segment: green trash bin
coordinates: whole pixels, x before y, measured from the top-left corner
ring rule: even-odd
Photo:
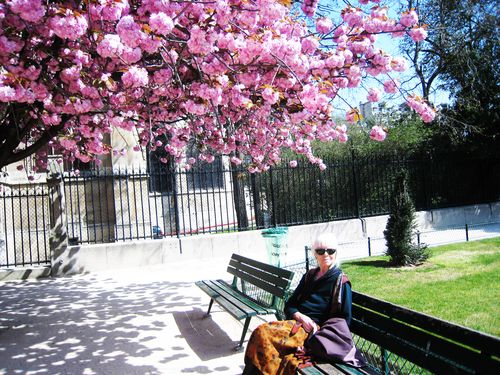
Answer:
[[[288,228],[284,227],[276,227],[263,230],[261,234],[265,239],[267,254],[268,252],[269,263],[275,266],[280,266],[281,260],[285,258],[286,256],[288,244]]]

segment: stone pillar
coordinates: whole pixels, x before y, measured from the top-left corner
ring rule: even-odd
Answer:
[[[47,179],[47,183],[49,190],[50,218],[50,232],[49,243],[51,255],[51,261],[52,275],[55,276],[63,273],[61,267],[63,264],[63,256],[68,246],[67,223],[65,208],[64,186],[63,185],[61,173],[52,173]]]

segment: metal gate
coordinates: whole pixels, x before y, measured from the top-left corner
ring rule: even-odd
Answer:
[[[41,184],[13,185],[0,185],[0,267],[23,267],[50,263],[49,239],[50,219],[48,186],[45,182]]]

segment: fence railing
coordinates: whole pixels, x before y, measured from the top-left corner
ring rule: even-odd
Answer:
[[[9,266],[21,266],[45,263],[49,260],[49,224],[50,220],[48,188],[46,184],[34,184],[18,186],[0,186],[0,267]]]
[[[275,226],[289,226],[379,215],[388,213],[394,177],[400,169],[407,169],[409,184],[417,210],[423,210],[500,201],[500,159],[466,159],[455,156],[425,157],[409,159],[380,156],[368,158],[353,157],[346,160],[324,160],[328,167],[324,172],[305,162],[292,169],[286,161],[263,174],[252,174],[242,169],[229,167],[220,160],[216,163],[195,167],[190,171],[159,165],[153,167],[87,170],[79,174],[65,173],[63,178],[69,241],[72,245],[123,241],[258,229]],[[45,184],[0,185],[0,266],[35,264],[48,262],[49,198]],[[372,238],[374,247],[378,240]]]

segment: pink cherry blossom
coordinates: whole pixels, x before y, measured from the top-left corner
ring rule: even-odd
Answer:
[[[384,91],[387,93],[396,93],[400,85],[399,81],[398,80],[394,80],[390,79],[392,80],[388,80],[383,83]]]
[[[174,160],[189,169],[193,160],[186,157],[187,146],[192,144],[200,150],[199,160],[210,162],[217,155],[227,155],[234,165],[244,164],[251,172],[263,172],[281,161],[281,150],[288,148],[322,169],[327,166],[314,155],[312,144],[315,140],[347,142],[347,127],[332,123],[331,114],[350,88],[359,87],[372,77],[384,83],[384,92],[397,93],[396,73],[406,70],[406,60],[384,53],[377,44],[377,33],[388,33],[394,36],[410,35],[419,42],[424,36],[413,11],[405,13],[397,20],[391,18],[392,12],[375,1],[362,0],[363,9],[348,5],[320,15],[304,22],[303,16],[314,17],[318,8],[318,0],[302,0],[300,7],[303,11],[302,16],[285,1],[267,0],[244,1],[234,0],[184,2],[160,0],[127,1],[8,0],[0,4],[0,62],[0,111],[12,105],[20,109],[20,118],[31,120],[30,142],[50,138],[49,146],[68,160],[97,161],[105,154],[123,155],[128,149],[138,152],[147,148],[166,152],[163,162]],[[108,136],[115,129],[126,130],[138,138],[131,147],[112,149]],[[435,117],[435,109],[417,97],[408,97],[408,104],[427,122]],[[359,111],[354,109],[346,112],[348,122],[360,121]],[[42,168],[48,156],[40,152],[36,158],[37,168]],[[369,100],[380,100],[380,91],[373,89],[369,92]],[[6,122],[3,127],[17,127],[16,122]],[[15,144],[21,151],[26,144]]]
[[[139,24],[135,22],[134,18],[130,14],[121,18],[118,22],[116,26],[116,31],[119,36],[124,44],[132,48],[139,46],[141,42],[145,37],[144,33],[142,32]]]
[[[279,99],[279,92],[274,91],[272,88],[268,87],[264,89],[262,93],[262,97],[270,104],[275,104]]]
[[[174,24],[171,18],[166,15],[165,13],[161,12],[157,13],[155,13],[150,16],[150,23],[152,30],[162,35],[167,35],[171,32],[174,27]]]
[[[404,26],[405,27],[411,27],[417,24],[418,22],[418,16],[414,9],[409,11],[403,12],[400,18],[400,24]]]
[[[346,121],[349,123],[354,123],[360,120],[360,113],[358,109],[354,108],[353,108],[346,112]]]
[[[303,0],[302,3],[301,8],[305,15],[309,17],[313,17],[316,11],[319,0]]]
[[[149,80],[147,71],[143,68],[135,66],[132,66],[128,71],[123,74],[122,80],[126,88],[127,87],[142,87],[147,85]]]
[[[55,34],[61,38],[71,40],[75,40],[79,38],[85,34],[87,30],[88,26],[87,20],[84,16],[80,14],[76,14],[68,8],[63,16],[56,16],[52,18],[50,24]]]
[[[211,52],[214,47],[207,35],[199,26],[195,25],[191,30],[191,35],[189,40],[187,44],[190,52],[194,54],[207,54]]]
[[[328,34],[333,28],[333,23],[331,19],[326,17],[321,17],[316,20],[316,29],[319,33],[324,34]]]
[[[424,99],[418,96],[412,95],[407,98],[407,105],[420,115],[423,121],[427,123],[433,121],[436,115],[436,110],[429,105]]]
[[[347,133],[339,133],[338,138],[339,142],[342,143],[346,143],[348,141],[348,137]]]
[[[231,163],[236,164],[234,165],[238,165],[242,164],[242,160],[241,159],[234,156],[233,155],[230,159]]]
[[[296,168],[298,164],[296,160],[292,160],[289,162],[289,166],[292,168]]]
[[[363,13],[361,9],[353,8],[354,7],[349,7],[343,10],[341,15],[343,19],[347,24],[349,27],[353,27],[361,25],[363,20]]]
[[[8,102],[12,101],[16,99],[16,90],[13,88],[9,86],[5,86],[1,85],[0,88],[0,101],[3,102]]]
[[[370,135],[369,133],[370,138],[379,142],[385,140],[387,134],[385,130],[382,127],[378,126],[373,126],[370,131]]]
[[[397,72],[403,72],[407,70],[407,62],[404,58],[400,57],[393,57],[390,64],[392,69]]]
[[[377,102],[379,101],[381,97],[381,93],[378,89],[374,88],[370,88],[368,93],[367,100],[371,102]]]
[[[318,48],[319,44],[318,39],[317,39],[313,37],[308,37],[304,39],[303,38],[301,45],[302,53],[307,54],[313,53]]]
[[[46,11],[42,4],[41,0],[8,0],[7,3],[12,11],[20,16],[25,21],[37,23],[44,16]]]
[[[102,41],[98,44],[97,48],[97,52],[103,57],[116,57],[120,56],[123,51],[124,47],[119,36],[116,34],[108,34],[104,36]]]
[[[424,27],[417,27],[413,28],[408,32],[413,41],[418,42],[420,42],[426,39],[427,37],[427,32]]]

